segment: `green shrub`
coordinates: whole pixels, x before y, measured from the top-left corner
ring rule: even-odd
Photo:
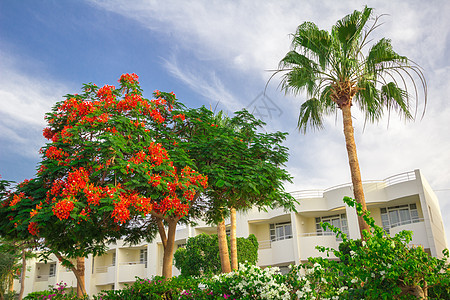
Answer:
[[[89,299],[88,295],[82,298],[77,297],[76,292],[72,290],[67,290],[67,283],[61,282],[56,284],[56,287],[49,286],[48,290],[34,292],[30,293],[22,299],[27,300],[59,300],[63,299],[68,300],[85,299]]]
[[[201,282],[200,280],[192,277],[186,277],[180,276],[171,278],[167,280],[160,276],[156,276],[151,279],[143,279],[139,278],[131,285],[127,285],[126,289],[120,290],[103,291],[93,298],[96,300],[119,300],[158,299],[163,299],[167,300],[172,299],[209,299],[203,297],[204,291],[199,286]]]
[[[174,265],[178,268],[183,276],[196,276],[220,274],[221,270],[217,235],[201,234],[197,236],[189,238],[185,248],[178,248],[174,255],[175,261]],[[256,237],[252,234],[247,238],[237,238],[238,262],[242,263],[246,262],[250,264],[256,264],[258,258],[257,254],[258,248],[258,243]],[[229,238],[228,238],[228,245],[230,245]]]

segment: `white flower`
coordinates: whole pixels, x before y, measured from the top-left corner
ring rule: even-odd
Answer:
[[[364,246],[366,246],[366,241],[362,241],[362,246],[366,247]]]
[[[380,270],[380,275],[384,275],[386,273],[383,269],[381,272]]]
[[[350,253],[350,254],[352,257],[357,253],[355,251],[351,250]]]
[[[351,283],[357,283],[358,281],[358,279],[357,278],[353,278],[351,281]]]
[[[371,277],[374,278],[375,278],[375,274],[373,273],[371,273]]]
[[[341,294],[343,291],[348,289],[348,287],[347,286],[343,286],[338,290],[338,294]]]
[[[392,266],[389,262],[387,265],[387,268],[391,268]]]

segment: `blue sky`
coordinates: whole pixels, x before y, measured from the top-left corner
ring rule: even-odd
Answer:
[[[245,107],[267,122],[265,129],[290,132],[286,145],[291,149],[288,169],[294,177],[294,184],[285,186],[287,190],[322,189],[351,181],[340,117],[328,117],[324,131],[299,134],[295,128],[300,104],[306,96],[285,95],[278,88],[279,78],[275,77],[268,86],[265,98],[261,96],[268,79],[290,46],[290,35],[303,21],[312,21],[327,31],[340,18],[365,4],[375,8],[375,15],[385,14],[384,23],[374,34],[374,38],[391,38],[396,51],[411,58],[423,67],[428,84],[428,105],[424,119],[406,123],[393,116],[387,129],[387,118],[376,124],[364,126],[364,119],[355,111],[354,127],[363,180],[374,180],[417,169],[422,171],[439,198],[448,237],[450,232],[450,107],[448,103],[450,75],[450,20],[450,4],[447,0],[415,1],[256,1],[170,1],[68,0],[24,0],[18,1],[0,0],[0,173],[4,179],[19,181],[33,177],[39,157],[38,150],[46,142],[40,133],[45,126],[44,115],[65,94],[78,92],[83,83],[115,84],[122,73],[135,73],[139,75],[145,96],[150,97],[153,90],[174,91],[180,100],[190,107],[213,106],[231,113]]]

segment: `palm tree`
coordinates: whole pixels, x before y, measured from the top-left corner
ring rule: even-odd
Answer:
[[[369,36],[379,25],[379,17],[372,18],[372,8],[365,7],[362,11],[355,11],[337,22],[330,31],[320,30],[313,22],[306,22],[300,25],[292,36],[292,49],[281,61],[275,74],[284,72],[280,86],[287,93],[297,94],[305,91],[309,99],[301,105],[298,123],[298,129],[305,134],[307,127],[322,129],[324,116],[335,113],[340,109],[342,113],[344,133],[352,180],[354,196],[358,204],[366,211],[366,207],[353,130],[351,108],[355,103],[365,115],[365,121],[372,122],[380,120],[385,112],[396,111],[406,119],[415,119],[412,110],[414,105],[417,109],[418,89],[416,82],[424,89],[425,107],[427,90],[425,78],[418,65],[393,50],[390,39],[383,38],[372,44]],[[358,216],[361,238],[363,229],[369,229],[362,216]],[[413,104],[411,98],[417,99]],[[410,90],[414,95],[410,95]]]

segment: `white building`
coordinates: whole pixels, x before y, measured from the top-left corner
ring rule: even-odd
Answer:
[[[340,228],[352,238],[359,238],[359,229],[355,210],[344,205],[343,196],[353,196],[351,183],[322,190],[312,190],[295,192],[291,194],[300,201],[296,212],[286,213],[281,208],[262,213],[255,209],[245,213],[237,213],[237,236],[246,237],[253,233],[259,241],[258,266],[273,266],[286,267],[290,264],[298,264],[306,261],[308,257],[324,255],[315,249],[316,245],[337,248],[340,241],[330,232],[322,229],[319,222],[328,222]],[[431,188],[418,169],[414,171],[392,176],[383,180],[364,182],[364,189],[367,207],[378,226],[383,226],[392,235],[404,230],[413,230],[412,245],[420,245],[433,256],[442,257],[442,250],[448,247],[438,200]],[[158,238],[150,244],[145,243],[131,247],[120,242],[110,247],[106,254],[100,257],[87,257],[86,262],[85,281],[88,294],[96,294],[102,290],[121,289],[125,284],[134,282],[136,276],[143,278],[161,274],[162,268],[163,248],[161,242]],[[72,272],[58,264],[56,259],[46,264],[34,260],[27,262],[31,269],[27,273],[25,293],[46,289],[50,285],[63,281],[76,288],[76,280]],[[195,227],[187,227],[177,230],[176,243],[178,247],[184,245],[188,238],[203,233],[211,234],[216,233],[216,229],[203,223]],[[179,271],[174,267],[173,274],[178,275]],[[15,282],[15,290],[19,289],[19,283]]]

